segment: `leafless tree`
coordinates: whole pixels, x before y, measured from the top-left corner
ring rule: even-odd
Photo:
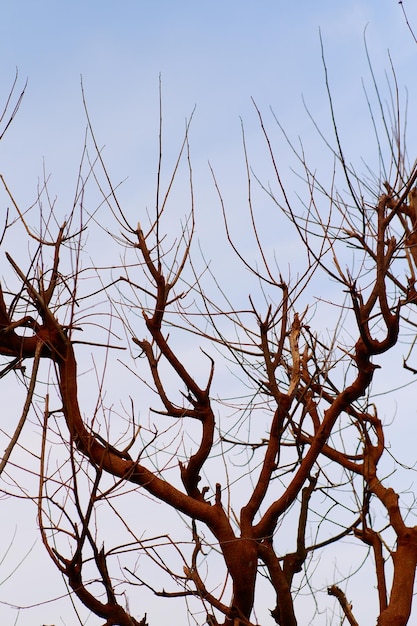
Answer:
[[[25,393],[20,420],[1,464],[4,492],[10,492],[12,482],[37,504],[40,531],[45,548],[68,584],[70,594],[108,625],[145,625],[148,617],[135,618],[128,602],[150,590],[165,602],[182,596],[195,623],[254,626],[267,598],[271,599],[269,623],[296,626],[299,594],[315,596],[324,584],[316,581],[317,557],[347,541],[364,547],[360,559],[373,564],[374,580],[368,582],[370,595],[376,589],[378,626],[405,626],[411,614],[417,558],[417,527],[409,523],[410,511],[387,471],[385,428],[371,395],[372,385],[385,372],[378,359],[387,352],[397,356],[400,339],[407,338],[403,367],[415,373],[412,356],[416,325],[417,167],[407,162],[394,74],[391,111],[386,111],[375,83],[382,114],[375,145],[381,160],[380,172],[360,176],[344,155],[328,86],[334,137],[325,140],[335,165],[329,186],[319,180],[302,152],[292,147],[301,165],[306,201],[293,200],[285,187],[262,112],[254,105],[275,179],[269,184],[253,173],[243,133],[249,218],[258,259],[244,253],[235,238],[219,182],[212,171],[231,254],[240,265],[239,292],[257,284],[257,291],[247,291],[247,306],[238,305],[198,248],[188,125],[173,171],[166,177],[162,159],[162,116],[154,211],[131,216],[120,204],[87,113],[88,131],[73,208],[62,222],[45,183],[32,210],[24,211],[2,177],[1,184],[9,205],[1,242],[4,251],[0,295],[0,352],[5,360],[1,372],[4,386],[12,376]],[[302,271],[287,279],[263,243],[253,188],[261,189],[279,210],[273,220],[287,220],[295,228],[304,258]],[[358,624],[341,576],[334,575],[327,592],[348,624]],[[176,186],[186,177],[189,209],[182,210],[174,233]],[[154,533],[146,521],[146,508],[162,503],[159,523],[166,521],[166,531]],[[20,441],[29,415],[40,436],[29,451]],[[101,206],[91,208],[90,186],[101,192]],[[24,479],[39,476],[37,493],[25,487]],[[322,297],[324,280],[332,284],[332,303]],[[350,568],[359,570],[357,552],[352,548]],[[147,417],[146,392],[156,399]],[[205,246],[206,256],[216,256],[216,246]],[[107,534],[108,519],[116,532]],[[117,405],[113,399],[128,390]],[[180,516],[174,525],[171,511]],[[276,255],[279,261],[279,227]]]

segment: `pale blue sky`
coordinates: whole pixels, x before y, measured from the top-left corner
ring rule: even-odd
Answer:
[[[38,177],[42,177],[43,158],[51,175],[51,192],[58,195],[58,209],[64,214],[70,205],[83,144],[85,122],[79,81],[82,74],[91,119],[100,145],[106,144],[105,159],[115,182],[128,177],[121,195],[129,211],[142,211],[153,202],[155,188],[158,118],[158,80],[162,76],[165,137],[164,151],[169,160],[177,151],[184,129],[184,122],[196,105],[190,138],[196,185],[197,210],[208,222],[218,209],[207,161],[212,162],[231,210],[246,198],[239,118],[243,119],[256,172],[268,171],[251,96],[271,123],[268,111],[271,106],[294,141],[301,135],[314,165],[326,163],[326,152],[305,112],[302,102],[303,95],[319,125],[329,129],[329,113],[325,90],[319,38],[321,29],[334,100],[349,157],[359,163],[362,155],[377,168],[377,158],[361,83],[362,77],[370,85],[363,41],[364,27],[377,79],[383,83],[390,48],[402,95],[406,84],[410,100],[410,160],[415,159],[417,49],[406,27],[398,0],[245,0],[184,1],[180,0],[71,0],[3,0],[0,29],[0,103],[4,100],[18,67],[20,88],[28,78],[28,88],[19,113],[0,146],[0,172],[4,175],[22,209],[31,204],[36,197]],[[2,602],[30,603],[47,599],[64,592],[40,545],[35,548],[36,567],[41,569],[46,585],[40,591],[30,587],[33,567],[29,558],[15,578],[0,588],[0,623],[10,625],[16,618],[16,611]],[[76,624],[71,608],[63,601],[20,612],[16,625]],[[6,545],[15,525],[22,554],[37,537],[31,530],[35,521],[35,510],[21,503],[11,510],[5,531],[0,534]],[[296,184],[290,173],[291,157],[272,124],[283,175]],[[410,1],[403,3],[417,29],[417,11]],[[177,619],[165,608],[173,626],[183,626],[182,615]],[[10,501],[1,502],[2,524]],[[158,624],[156,614],[148,610],[151,626]],[[271,232],[271,245],[275,245],[276,232]],[[9,556],[3,567],[12,568]],[[93,626],[101,622],[92,618],[88,623]]]
[[[226,2],[78,2],[64,3],[58,2],[5,2],[2,11],[0,54],[1,85],[5,94],[17,66],[22,81],[28,76],[28,90],[19,117],[0,155],[3,173],[15,172],[17,157],[25,175],[38,176],[41,158],[45,157],[48,170],[57,177],[64,168],[66,177],[82,141],[84,126],[79,83],[82,74],[92,118],[100,141],[108,146],[108,158],[118,162],[121,175],[130,177],[138,171],[154,137],[157,119],[158,75],[162,74],[167,132],[183,127],[183,120],[197,104],[192,139],[195,158],[215,160],[239,147],[239,115],[243,118],[249,132],[256,123],[250,96],[264,109],[271,105],[292,134],[304,136],[311,130],[300,101],[302,93],[318,118],[327,117],[319,43],[318,28],[322,29],[331,80],[338,108],[347,119],[363,101],[360,86],[361,77],[367,74],[363,44],[363,30],[368,23],[368,41],[379,74],[387,67],[386,50],[390,46],[399,74],[414,52],[406,30],[398,4],[394,0],[333,2],[329,1],[308,2],[269,1],[235,2]]]

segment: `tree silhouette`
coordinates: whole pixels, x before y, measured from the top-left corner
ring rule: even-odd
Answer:
[[[0,354],[5,358],[0,377],[16,380],[25,394],[21,416],[1,464],[3,478],[19,473],[14,482],[37,503],[40,532],[47,551],[75,597],[108,625],[145,625],[148,617],[135,618],[127,601],[150,590],[167,603],[181,596],[196,623],[254,626],[268,597],[271,622],[284,626],[296,625],[299,594],[314,596],[324,586],[322,577],[316,583],[317,556],[348,540],[366,549],[352,552],[352,570],[360,560],[371,563],[375,573],[368,592],[376,588],[378,626],[406,625],[411,612],[417,556],[417,527],[408,524],[409,509],[392,485],[384,460],[387,454],[383,421],[371,396],[372,384],[390,366],[377,358],[395,350],[402,336],[408,340],[404,365],[415,374],[412,358],[416,289],[417,168],[407,166],[397,94],[392,126],[377,89],[381,113],[376,150],[387,157],[378,174],[358,175],[343,153],[329,89],[335,141],[326,141],[336,167],[329,187],[320,182],[301,151],[291,145],[302,167],[307,202],[289,200],[262,112],[254,105],[276,180],[266,184],[253,173],[243,133],[249,219],[258,260],[243,251],[235,239],[220,184],[212,170],[233,264],[239,261],[241,274],[234,282],[247,296],[246,306],[240,306],[199,251],[188,126],[173,171],[166,178],[162,158],[162,113],[156,199],[153,212],[130,215],[120,204],[88,117],[88,132],[73,207],[62,222],[45,184],[32,211],[21,210],[5,180],[0,178],[9,204],[1,241],[4,252],[0,296]],[[293,225],[303,257],[303,271],[287,278],[279,268],[279,219]],[[277,262],[263,243],[253,190],[255,184],[279,210],[267,225],[277,231]],[[343,588],[343,575],[334,577],[327,591],[349,624],[359,623]],[[29,451],[17,444],[30,414],[39,434]],[[146,510],[157,502],[165,532],[155,534],[146,519]],[[188,210],[174,196],[185,177],[188,188]],[[21,481],[39,474],[38,492],[29,494]],[[101,192],[101,206],[90,208],[89,184]],[[184,534],[179,538],[170,511],[180,514]],[[150,415],[142,404],[150,391],[155,399]],[[325,281],[331,285],[331,302],[322,297]],[[180,216],[175,232],[172,223],[179,205]],[[217,241],[207,247],[215,257]],[[118,406],[112,398],[124,392]]]

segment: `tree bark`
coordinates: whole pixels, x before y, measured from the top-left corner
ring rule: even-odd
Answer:
[[[380,615],[377,622],[377,626],[406,626],[410,616],[412,604],[415,574],[417,565],[417,526],[406,531],[398,540],[396,552],[393,554],[394,572],[393,580],[390,599],[387,607]]]

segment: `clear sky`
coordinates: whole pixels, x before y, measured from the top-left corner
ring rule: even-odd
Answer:
[[[17,67],[20,88],[28,78],[27,91],[15,121],[0,145],[0,169],[21,207],[28,207],[35,199],[43,164],[52,177],[50,187],[62,214],[71,203],[86,126],[79,81],[82,76],[90,116],[100,145],[106,145],[104,156],[114,183],[126,178],[122,194],[128,210],[141,212],[152,203],[155,187],[158,122],[158,81],[162,77],[165,154],[173,158],[183,134],[185,121],[196,106],[190,137],[196,184],[197,210],[207,222],[218,208],[208,165],[209,160],[218,176],[233,219],[233,207],[245,198],[240,118],[244,123],[255,170],[262,173],[263,161],[260,132],[251,97],[268,118],[271,106],[292,139],[302,138],[313,164],[325,162],[324,149],[303,106],[303,96],[315,120],[325,129],[329,129],[329,110],[326,98],[319,34],[321,28],[333,96],[349,158],[377,163],[362,86],[362,80],[371,85],[364,47],[364,28],[377,79],[384,85],[384,72],[389,69],[388,49],[397,72],[401,95],[409,92],[410,161],[415,159],[417,47],[407,29],[397,0],[210,0],[118,0],[2,0],[0,29],[0,104],[6,97]],[[76,624],[72,611],[65,600],[17,612],[8,602],[25,605],[46,600],[65,592],[40,545],[35,546],[37,572],[33,581],[33,563],[29,557],[14,578],[0,587],[0,623],[5,625]],[[21,555],[36,541],[34,508],[1,501],[0,582],[13,569],[13,555],[1,558],[15,527]],[[285,177],[289,177],[291,160],[284,141],[278,150]],[[411,1],[403,2],[417,31],[417,10]],[[171,626],[183,625],[170,614]],[[100,622],[92,619],[87,623],[94,626]]]

